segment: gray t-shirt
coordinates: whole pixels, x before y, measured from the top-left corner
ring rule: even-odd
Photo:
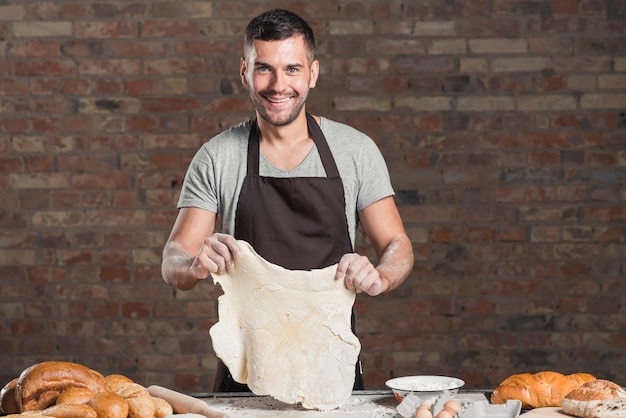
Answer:
[[[217,135],[204,144],[196,153],[187,171],[177,208],[194,207],[217,213],[222,222],[221,231],[234,236],[235,224],[235,214],[240,190],[247,171],[247,149],[250,124],[248,120]],[[387,167],[381,153],[371,138],[351,127],[322,117],[320,123],[320,127],[325,136],[336,163],[344,187],[346,214],[351,241],[354,247],[359,211],[379,200],[394,194]],[[313,147],[310,153],[297,167],[289,171],[280,170],[267,161],[261,153],[260,159],[259,174],[266,177],[322,177],[326,175],[316,147]]]

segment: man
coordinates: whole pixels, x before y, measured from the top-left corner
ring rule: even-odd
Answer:
[[[393,198],[393,192],[384,160],[372,140],[353,128],[306,112],[305,103],[310,89],[315,88],[319,73],[319,62],[314,59],[315,44],[313,32],[306,22],[291,12],[284,10],[271,10],[253,19],[246,29],[244,55],[240,63],[241,82],[247,87],[256,111],[256,119],[231,128],[208,141],[196,154],[187,172],[178,205],[180,211],[163,253],[162,273],[166,282],[181,290],[190,289],[213,273],[221,273],[236,267],[241,250],[236,241],[245,240],[266,260],[291,270],[309,270],[337,264],[337,278],[345,281],[346,288],[373,296],[396,289],[406,278],[413,267],[412,245],[406,234]],[[357,222],[362,225],[380,260],[375,267],[367,257],[353,252]],[[225,367],[220,362],[215,391],[246,390],[232,382]],[[354,388],[362,388],[361,376],[358,372]]]

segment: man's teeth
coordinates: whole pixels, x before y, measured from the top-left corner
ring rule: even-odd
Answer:
[[[289,100],[289,97],[282,99],[275,99],[267,97],[268,101],[275,103],[283,103]]]

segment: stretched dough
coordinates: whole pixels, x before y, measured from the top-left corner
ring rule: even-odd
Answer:
[[[304,408],[326,410],[334,409],[346,403],[350,398],[355,377],[355,367],[361,346],[351,329],[351,313],[356,294],[345,287],[343,280],[335,279],[337,265],[317,270],[289,270],[263,260],[246,241],[238,241],[244,252],[244,257],[235,261],[235,268],[223,275],[213,275],[214,282],[220,284],[224,293],[218,299],[219,322],[209,330],[215,353],[225,364],[236,381],[245,384],[257,395],[268,395],[280,401],[291,404],[300,402]]]

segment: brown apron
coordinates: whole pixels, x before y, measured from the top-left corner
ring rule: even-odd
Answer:
[[[249,242],[257,253],[270,262],[292,270],[307,270],[323,268],[337,263],[344,254],[353,252],[346,217],[343,185],[333,157],[323,133],[313,117],[307,113],[307,123],[324,167],[327,177],[293,177],[287,178],[261,177],[259,173],[260,143],[257,122],[252,123],[249,137],[247,157],[247,173],[240,193],[236,211],[234,238]],[[218,361],[214,392],[236,392],[249,391],[248,387],[235,381],[222,361]],[[356,365],[355,389],[364,389],[360,361]],[[354,330],[354,313],[351,324]]]

